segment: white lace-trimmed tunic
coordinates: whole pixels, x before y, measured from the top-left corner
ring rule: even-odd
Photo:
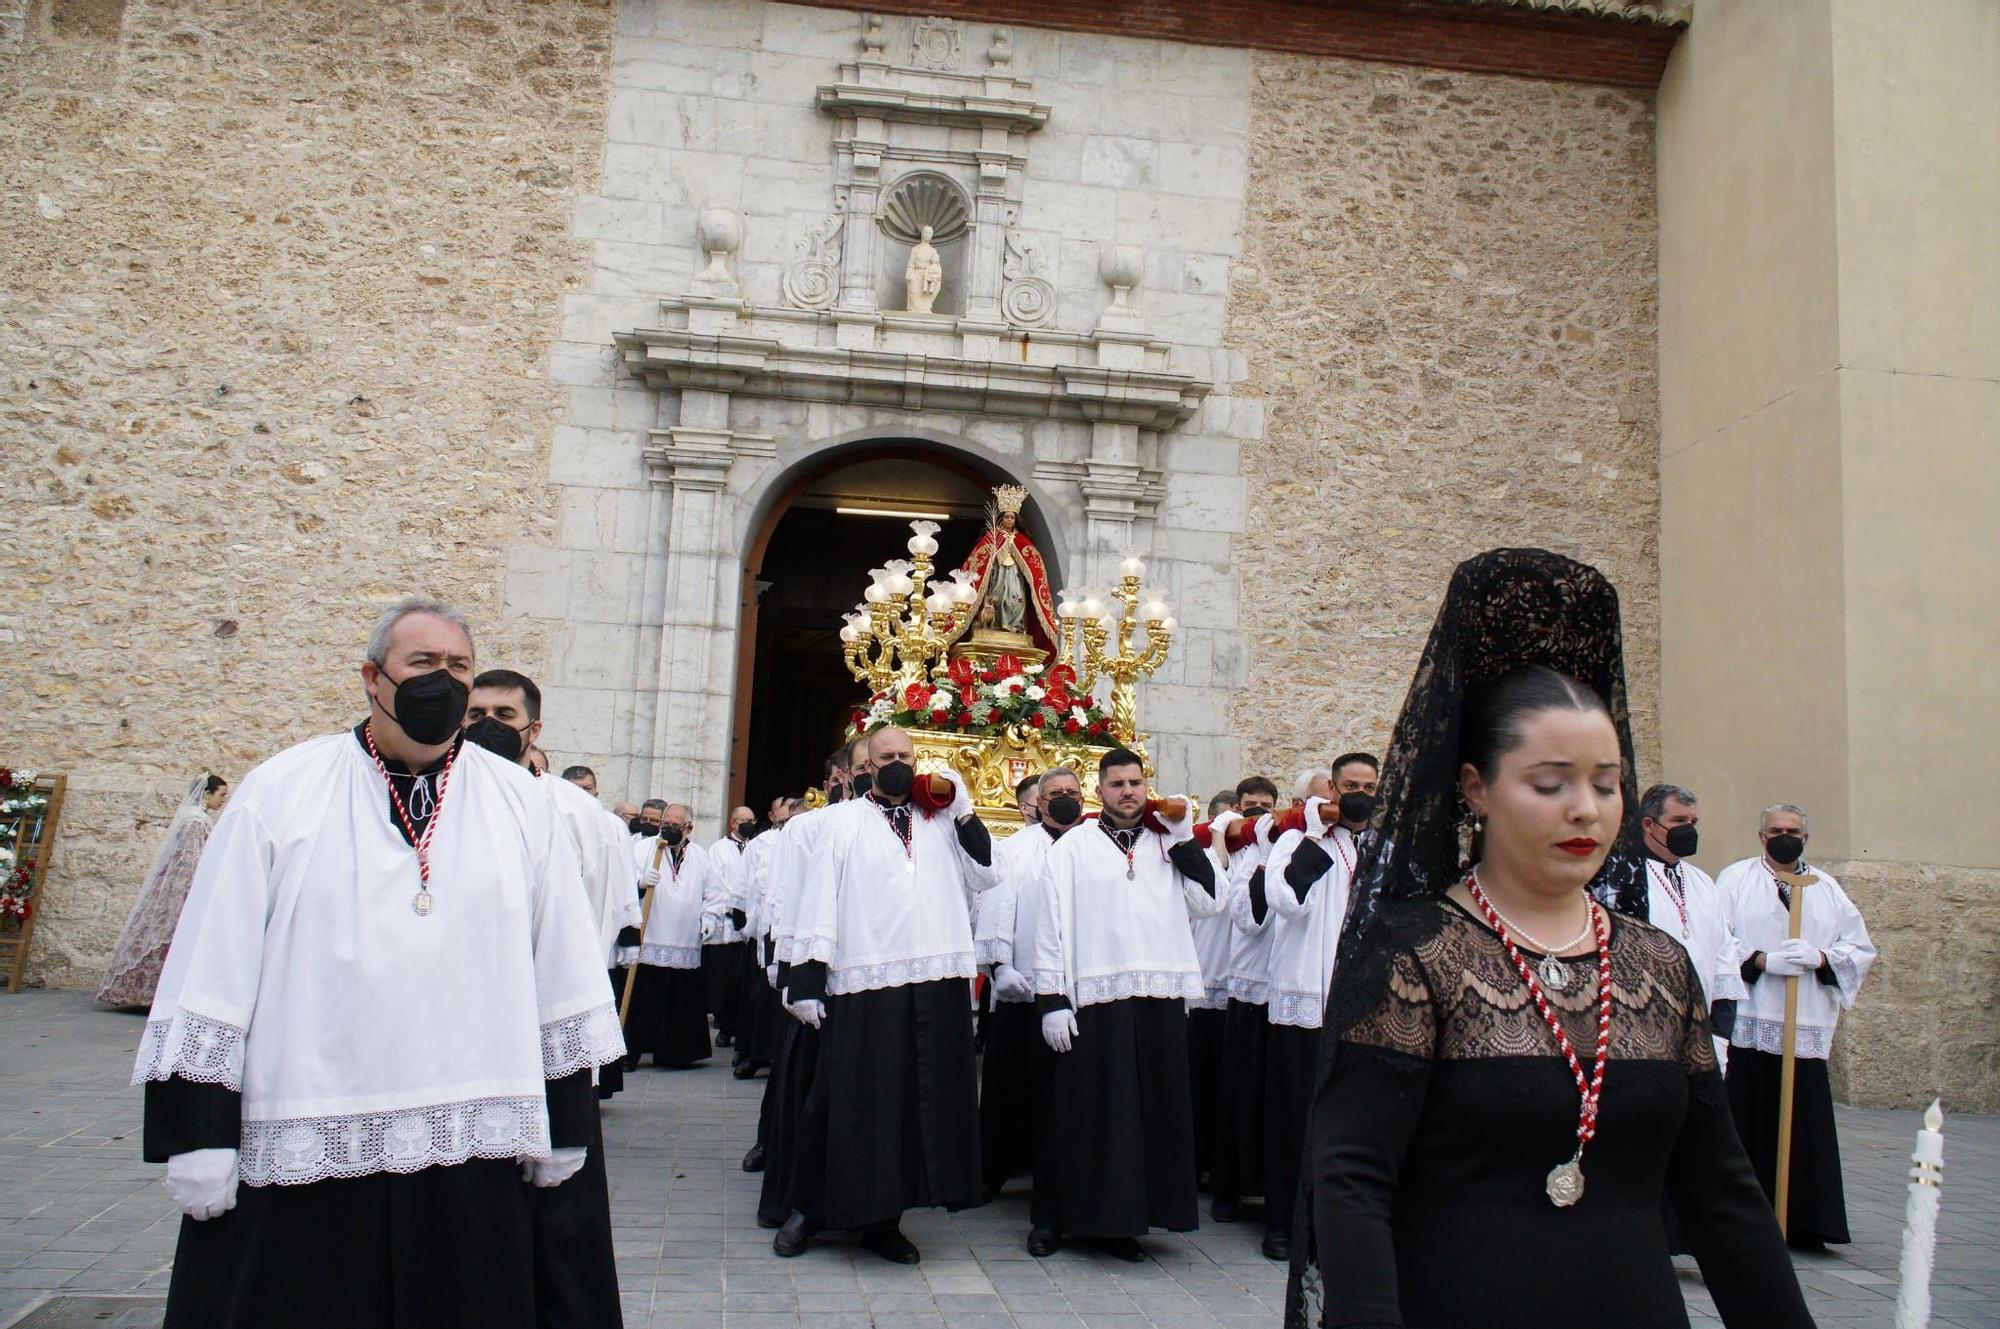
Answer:
[[[457,753],[430,847],[432,913],[420,918],[411,906],[420,884],[415,851],[391,822],[385,785],[368,753],[347,732],[306,741],[273,757],[246,776],[212,834],[179,924],[139,1051],[133,1083],[174,1078],[225,1085],[242,1095],[241,1178],[247,1185],[292,1184],[496,1158],[546,1155],[550,1148],[544,1084],[622,1056],[623,1044],[571,839],[532,774],[468,743]]]
[[[726,908],[726,884],[706,850],[692,842],[684,842],[684,852],[677,865],[672,847],[666,847],[659,857],[660,876],[637,954],[638,963],[662,968],[695,969],[701,964],[702,926],[705,916],[713,928]],[[639,866],[650,868],[653,863],[653,850],[647,847],[638,857]]]
[[[1800,937],[1824,954],[1838,982],[1827,986],[1813,974],[1802,975],[1798,984],[1797,1056],[1828,1059],[1840,1014],[1852,1005],[1877,953],[1861,915],[1835,879],[1801,863],[1800,868],[1818,879],[1804,889]],[[1789,910],[1779,897],[1777,881],[1761,857],[1743,860],[1725,869],[1717,881],[1731,935],[1732,955],[1738,965],[1757,951],[1772,952],[1784,945],[1789,929]],[[1739,999],[1731,1045],[1780,1056],[1783,1050],[1785,980],[1766,973]]]
[[[1152,829],[1140,829],[1129,863],[1134,875],[1127,880],[1128,858],[1093,818],[1066,834],[1050,849],[1042,903],[1035,922],[1035,957],[1032,977],[1037,994],[1066,996],[1076,1008],[1134,997],[1197,999],[1205,993],[1189,920],[1218,913],[1225,903],[1182,875],[1168,856],[1170,837]]]
[[[907,852],[883,807],[864,797],[828,807],[816,818],[817,845],[805,859],[788,961],[795,967],[815,960],[827,965],[827,992],[834,995],[955,978],[970,978],[977,972],[965,891],[985,891],[994,881],[993,868],[979,864],[962,849],[952,808],[929,815],[911,808],[911,842]]]
[[[975,898],[974,923],[975,957],[980,964],[1012,966],[1032,981],[1035,918],[1041,901],[1048,854],[1057,841],[1044,826],[1036,825],[1025,828],[995,845],[993,869],[996,884]],[[1032,995],[1018,1000],[1032,1002]]]
[[[1230,826],[1241,818],[1237,813],[1225,811],[1211,822],[1211,844],[1207,853],[1217,865],[1217,891],[1225,906],[1221,912],[1192,920],[1191,924],[1204,985],[1204,997],[1189,1001],[1192,1009],[1225,1009],[1227,1004],[1229,963],[1234,941],[1234,929],[1226,908],[1232,864],[1236,856],[1227,851],[1225,840]]]
[[[1276,931],[1270,906],[1271,888],[1267,873],[1265,916],[1257,919],[1250,897],[1250,881],[1258,869],[1265,867],[1272,846],[1268,837],[1275,819],[1269,816],[1261,818],[1252,839],[1232,855],[1227,910],[1232,926],[1232,941],[1227,973],[1228,996],[1238,1001],[1258,1005],[1268,1002],[1271,950]]]
[[[715,929],[709,944],[727,944],[746,940],[748,932],[735,926],[728,913],[732,909],[742,909],[747,917],[748,907],[745,899],[747,871],[750,849],[754,842],[745,843],[726,836],[706,846],[706,853],[721,884],[719,910],[713,917]]]
[[[1265,869],[1265,891],[1272,913],[1266,1019],[1272,1024],[1318,1029],[1322,1023],[1325,998],[1332,980],[1336,950],[1346,913],[1359,846],[1352,831],[1337,826],[1316,840],[1331,862],[1301,899],[1284,876],[1307,834],[1289,829],[1273,845]]]

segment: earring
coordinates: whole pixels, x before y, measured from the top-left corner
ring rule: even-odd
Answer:
[[[1483,833],[1484,825],[1483,815],[1475,813],[1472,820],[1472,826],[1474,834],[1479,834]]]

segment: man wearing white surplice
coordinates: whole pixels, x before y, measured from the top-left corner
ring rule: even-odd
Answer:
[[[590,1073],[623,1049],[571,836],[529,772],[460,739],[473,668],[471,636],[455,611],[434,601],[403,601],[378,622],[360,671],[370,714],[351,731],[309,740],[271,758],[246,777],[212,835],[182,915],[138,1056],[134,1082],[146,1085],[145,1157],[167,1162],[167,1189],[185,1213],[165,1323],[175,1329],[491,1326],[526,1329],[536,1323],[531,1207],[523,1181],[556,1186],[583,1167],[594,1110]]]
[[[893,1263],[916,1263],[920,1252],[900,1231],[900,1214],[917,1207],[965,1208],[983,1202],[977,1134],[977,1095],[969,984],[977,969],[965,894],[993,884],[991,840],[960,781],[946,774],[949,798],[939,798],[929,775],[918,780],[910,737],[887,727],[871,735],[872,790],[823,813],[820,844],[800,888],[787,981],[792,1008],[803,1022],[823,1028],[818,1069],[805,1106],[791,1214],[773,1242],[779,1255],[798,1255],[822,1226],[858,1231],[863,1246]]]

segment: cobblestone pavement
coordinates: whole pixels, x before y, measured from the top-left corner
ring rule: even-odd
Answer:
[[[1146,1240],[1151,1261],[1134,1267],[1083,1251],[1035,1261],[1025,1251],[1026,1199],[1013,1193],[979,1210],[911,1215],[905,1229],[925,1253],[917,1268],[893,1267],[836,1239],[821,1238],[802,1259],[779,1261],[754,1221],[755,1179],[737,1165],[753,1138],[762,1081],[738,1083],[716,1066],[688,1072],[640,1071],[605,1113],[627,1326],[726,1326],[735,1329],[1138,1329],[1274,1329],[1280,1318],[1284,1272],[1258,1255],[1259,1225],[1242,1223]],[[159,1301],[107,1301],[73,1317],[52,1314],[62,1298],[163,1296],[179,1221],[158,1183],[161,1169],[139,1161],[140,1094],[126,1086],[141,1020],[98,1008],[82,993],[29,992],[0,1004],[0,1326],[12,1325],[37,1306],[36,1324],[157,1325]],[[1854,1243],[1832,1255],[1799,1257],[1798,1267],[1820,1326],[1891,1324],[1907,1160],[1918,1114],[1842,1109],[1839,1118]],[[1948,1122],[1945,1203],[1933,1295],[1936,1329],[2000,1326],[2000,1117],[1957,1117]],[[1716,1322],[1698,1276],[1690,1265],[1681,1276],[1695,1323]]]

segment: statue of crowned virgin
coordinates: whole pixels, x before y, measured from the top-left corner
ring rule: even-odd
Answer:
[[[971,573],[978,592],[970,622],[976,637],[1002,633],[1027,638],[1035,649],[1054,657],[1060,640],[1051,587],[1044,558],[1031,539],[1019,527],[1020,512],[1028,494],[1020,486],[997,486],[988,510],[988,526],[960,568]]]

